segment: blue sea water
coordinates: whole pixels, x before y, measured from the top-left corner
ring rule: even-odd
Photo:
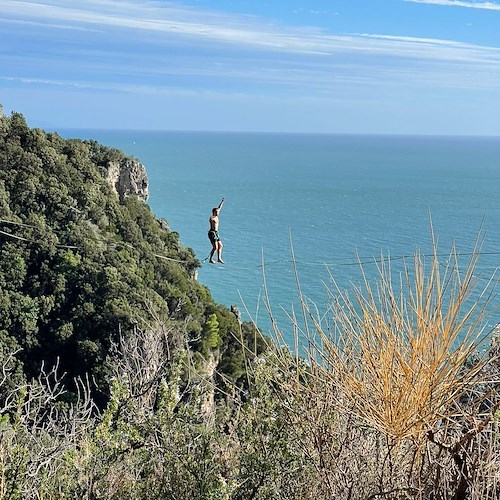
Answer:
[[[198,279],[209,288],[215,300],[228,306],[235,304],[243,311],[244,319],[253,318],[261,325],[269,325],[262,299],[264,274],[273,311],[280,322],[287,323],[287,313],[297,306],[296,284],[291,258],[292,244],[302,291],[322,311],[327,307],[330,273],[342,289],[361,283],[358,256],[370,280],[376,277],[375,259],[389,255],[395,275],[402,269],[403,256],[412,256],[417,248],[424,254],[432,254],[431,221],[444,264],[453,242],[465,260],[473,249],[480,230],[484,238],[476,274],[481,286],[496,272],[500,255],[500,138],[465,137],[317,135],[85,130],[59,132],[66,137],[91,138],[138,158],[146,167],[150,181],[150,206],[158,218],[165,218],[184,244],[192,248],[202,262],[212,248],[207,237],[209,215],[224,195],[225,203],[220,215],[220,234],[224,244],[223,255],[226,265],[202,263]],[[500,321],[498,310],[488,319],[490,327]],[[498,293],[491,304],[499,306]]]

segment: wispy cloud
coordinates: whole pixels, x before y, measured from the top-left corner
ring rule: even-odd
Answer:
[[[236,46],[247,45],[256,50],[304,54],[335,55],[341,52],[349,52],[435,59],[448,59],[453,51],[453,59],[476,60],[480,52],[486,59],[499,57],[500,48],[479,46],[446,40],[371,34],[332,35],[316,29],[302,29],[276,25],[252,16],[232,16],[214,12],[197,10],[171,3],[141,2],[126,0],[91,0],[78,4],[71,0],[41,0],[35,1],[3,0],[0,4],[0,22],[17,22],[36,24],[48,28],[76,30],[122,29],[133,30],[139,33],[151,33],[171,39],[175,37],[186,41],[195,40],[199,43],[204,41]],[[500,10],[500,4],[464,2],[449,0],[405,0],[420,3],[431,3],[447,5],[486,6]]]
[[[50,53],[38,52],[35,45],[24,54],[5,54],[1,72],[6,77],[24,78],[24,84],[34,84],[100,87],[105,90],[111,88],[127,92],[140,88],[181,89],[186,81],[195,88],[240,92],[265,82],[277,89],[301,89],[333,93],[340,87],[375,85],[387,85],[404,80],[412,85],[452,86],[456,88],[500,89],[500,48],[440,39],[398,36],[373,33],[338,35],[311,28],[298,28],[275,24],[254,16],[239,16],[199,10],[168,2],[125,0],[88,0],[78,3],[73,0],[0,0],[0,25],[23,26],[53,40]],[[406,0],[421,3],[462,4],[481,5],[477,3],[442,0]],[[86,32],[101,34],[102,38],[92,44]],[[59,70],[51,74],[50,68]]]
[[[45,79],[14,77],[0,77],[0,81],[17,82],[28,86],[28,85],[65,88],[69,89],[74,88],[113,92],[151,94],[157,95],[166,94],[174,96],[194,97],[200,93],[195,91],[183,88],[162,88],[157,86],[142,84],[144,85],[138,85],[116,82],[118,83],[105,83],[101,82],[91,83],[83,83],[79,81],[67,80]]]
[[[169,3],[105,0],[89,0],[79,5],[67,0],[36,1],[2,0],[0,7],[0,13],[4,14],[4,20],[11,18],[18,20],[22,19],[33,22],[50,23],[54,26],[58,23],[64,23],[64,29],[80,29],[82,25],[109,28],[121,28],[138,31],[203,39],[216,41],[281,48],[285,45],[294,50],[311,50],[311,44],[304,40],[299,44],[299,29],[285,44],[280,30],[273,26],[262,27],[260,22],[251,16],[233,16],[192,9]]]
[[[428,4],[469,8],[500,11],[500,4],[493,2],[478,2],[455,0],[404,0],[407,2],[424,4]]]

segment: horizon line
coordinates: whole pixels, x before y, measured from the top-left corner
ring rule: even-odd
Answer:
[[[69,131],[119,132],[154,133],[154,132],[178,134],[217,134],[240,135],[246,134],[253,135],[311,135],[334,136],[349,136],[400,137],[414,137],[459,138],[496,138],[500,139],[500,134],[491,134],[469,133],[465,134],[443,133],[427,133],[423,132],[407,133],[377,132],[344,132],[300,131],[277,131],[255,130],[213,130],[191,129],[181,129],[125,128],[103,127],[105,128],[93,127],[46,127],[33,126],[32,128],[42,128],[48,132]]]

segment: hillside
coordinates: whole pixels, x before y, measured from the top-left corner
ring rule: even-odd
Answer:
[[[144,201],[148,178],[142,171],[138,189],[130,179],[131,170],[142,168],[138,161],[94,141],[66,140],[56,134],[30,128],[21,114],[13,113],[11,117],[0,116],[0,345],[3,352],[16,351],[17,379],[36,377],[42,365],[49,366],[59,363],[59,369],[67,374],[67,380],[88,375],[97,382],[96,396],[102,403],[109,391],[106,360],[112,346],[138,329],[150,329],[155,323],[166,322],[177,325],[168,341],[169,349],[186,349],[199,360],[214,355],[224,374],[235,380],[243,375],[241,349],[234,335],[239,329],[238,321],[230,311],[214,302],[209,291],[194,278],[200,264],[192,250],[183,246],[177,233],[170,230],[167,223],[156,218]],[[253,331],[250,325],[244,325],[244,335]]]

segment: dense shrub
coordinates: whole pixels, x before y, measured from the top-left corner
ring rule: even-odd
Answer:
[[[238,332],[238,321],[225,308],[214,303],[208,291],[192,277],[199,264],[192,250],[181,245],[178,235],[159,222],[146,204],[133,195],[119,200],[106,179],[108,162],[124,159],[123,153],[93,141],[67,140],[55,134],[29,128],[21,114],[13,113],[11,117],[0,116],[0,280],[0,341],[5,345],[16,345],[20,347],[16,357],[23,365],[27,378],[38,375],[42,361],[51,366],[59,359],[60,369],[67,373],[67,380],[88,374],[97,382],[96,396],[103,402],[108,392],[104,362],[112,343],[122,334],[132,333],[136,326],[145,327],[153,316],[167,308],[171,318],[182,323],[189,349],[211,350],[227,348],[237,353],[239,343],[230,332]],[[189,346],[189,341],[208,331],[214,315],[224,319],[210,340]],[[241,367],[224,364],[230,378],[241,375]]]

